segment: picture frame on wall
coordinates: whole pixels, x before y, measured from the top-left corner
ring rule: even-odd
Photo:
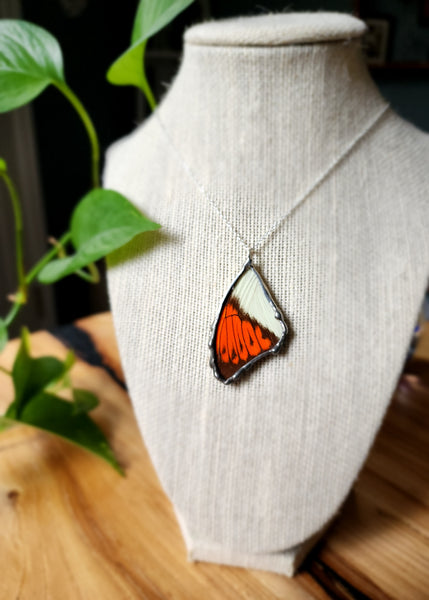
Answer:
[[[365,20],[368,30],[363,39],[363,46],[367,59],[368,64],[377,65],[381,65],[385,63],[387,59],[389,41],[390,31],[390,25],[389,20],[380,18],[370,18]]]
[[[429,37],[428,33],[429,21],[429,0],[418,0],[409,3],[399,0],[390,3],[385,0],[357,0],[354,13],[368,25],[368,32],[364,40],[364,48],[369,66],[378,69],[407,69],[420,70],[429,68]]]

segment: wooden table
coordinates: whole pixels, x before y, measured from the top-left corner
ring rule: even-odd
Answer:
[[[185,547],[170,502],[162,490],[138,430],[125,388],[110,315],[106,313],[81,320],[53,335],[43,332],[32,335],[33,355],[51,354],[64,358],[66,351],[64,341],[76,349],[81,358],[72,370],[75,386],[92,390],[100,396],[101,404],[92,414],[107,435],[126,473],[125,479],[97,458],[64,441],[29,427],[19,426],[0,435],[0,600],[53,600],[193,599],[247,599],[375,599],[426,600],[429,596],[429,326],[424,332],[412,360],[407,363],[385,421],[364,468],[336,522],[306,560],[294,579],[267,572],[187,561]],[[12,396],[10,381],[0,372],[0,410],[4,411]],[[13,340],[0,357],[0,365],[10,368],[18,344]]]

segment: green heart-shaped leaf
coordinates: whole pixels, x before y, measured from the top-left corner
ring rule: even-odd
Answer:
[[[2,319],[0,319],[0,352],[2,351],[6,344],[8,340],[8,333],[6,325]]]
[[[27,328],[22,328],[21,343],[12,370],[12,377],[15,389],[15,399],[9,406],[5,414],[0,416],[0,432],[20,423],[24,423],[55,434],[76,444],[104,459],[119,472],[123,474],[103,433],[86,413],[98,404],[98,399],[89,391],[78,389],[73,390],[73,403],[60,398],[50,391],[54,384],[62,384],[68,379],[68,372],[74,363],[74,353],[70,351],[63,362],[50,356],[35,359],[30,356],[30,336]]]
[[[159,229],[160,225],[149,220],[140,212],[121,194],[112,190],[96,189],[90,192],[82,199],[73,212],[71,223],[71,236],[76,253],[66,258],[53,260],[44,267],[39,274],[38,279],[43,283],[52,283],[96,261],[124,245],[137,235],[143,232]]]
[[[195,0],[140,0],[134,23],[130,48],[125,51],[110,67],[107,74],[107,78],[110,83],[117,85],[134,85],[146,92],[148,87],[143,64],[146,41],[169,23]]]
[[[73,414],[75,415],[88,412],[95,408],[99,403],[98,398],[92,393],[86,390],[80,389],[73,389]]]
[[[64,82],[62,53],[57,40],[48,32],[42,28],[26,21],[2,19],[0,25],[0,112],[5,112],[19,107],[29,102],[42,92],[48,85],[54,82]]]
[[[45,357],[33,359],[30,355],[30,337],[27,329],[23,328],[21,336],[21,343],[16,356],[12,370],[12,377],[15,390],[15,398],[13,403],[9,407],[6,413],[8,417],[18,418],[20,414],[27,402],[40,392],[56,382],[68,372],[73,364],[74,360],[74,353],[69,353],[65,361],[63,362],[53,357]]]
[[[41,392],[30,400],[23,409],[18,422],[30,425],[57,435],[83,448],[104,459],[120,473],[123,473],[104,435],[97,425],[84,413],[75,414],[74,404],[46,392]]]

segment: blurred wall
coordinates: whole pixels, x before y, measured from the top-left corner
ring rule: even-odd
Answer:
[[[6,160],[10,174],[17,188],[22,203],[25,237],[25,261],[28,270],[44,252],[46,247],[46,234],[45,211],[41,190],[37,149],[36,150],[32,109],[28,106],[0,116],[0,156]],[[5,186],[0,182],[0,300],[0,315],[6,315],[11,305],[6,297],[15,291],[17,286],[15,260],[14,218],[9,197]],[[33,286],[31,301],[22,311],[10,331],[11,335],[16,335],[23,322],[33,329],[50,328],[56,324],[56,315],[52,289],[37,284]],[[16,18],[20,16],[20,4],[15,0],[0,0],[0,18]]]

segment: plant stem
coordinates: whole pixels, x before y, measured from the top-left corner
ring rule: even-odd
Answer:
[[[4,181],[9,193],[14,213],[15,229],[15,254],[18,285],[18,291],[21,297],[19,298],[20,304],[25,303],[27,294],[27,285],[25,279],[25,275],[23,253],[23,227],[22,212],[19,197],[16,188],[11,179],[6,171],[1,171],[0,176]]]
[[[92,263],[88,265],[88,269],[91,275],[93,284],[94,283],[99,283],[100,281],[100,274],[96,264],[94,263]]]
[[[9,312],[4,319],[4,324],[5,324],[7,328],[12,322],[13,321],[20,310],[22,308],[23,304],[17,301],[15,301],[12,306]]]
[[[91,144],[92,166],[92,182],[93,188],[100,187],[99,169],[100,151],[98,137],[91,119],[83,105],[79,99],[65,82],[55,81],[52,83],[60,90],[73,106],[84,124],[86,130]]]
[[[92,167],[92,187],[96,188],[100,187],[99,165],[100,157],[100,147],[98,137],[92,121],[88,113],[79,99],[65,82],[55,81],[53,83],[64,95],[68,99],[75,109],[82,121],[84,125],[88,135],[91,147]],[[95,271],[98,276],[95,277],[93,272],[88,276],[85,274],[81,277],[92,283],[98,283],[99,279],[97,267],[92,263],[89,267],[90,271]],[[58,243],[61,244],[61,239]]]
[[[77,270],[74,274],[77,275],[86,281],[90,283],[95,284],[99,283],[100,279],[100,275],[97,267],[95,263],[88,264],[89,273],[82,269]]]
[[[12,374],[10,371],[5,368],[1,366],[0,367],[0,372],[1,372],[9,376],[13,375]]]
[[[143,52],[142,69],[142,77],[140,89],[141,89],[147,100],[150,107],[151,111],[154,111],[157,105],[155,98],[147,78],[145,68],[145,53],[147,41],[144,44],[142,52]]]
[[[78,269],[73,273],[78,276],[84,280],[90,283],[98,283],[100,280],[99,272],[95,264],[91,263],[88,267],[89,273],[82,269]],[[49,240],[57,250],[57,258],[67,258],[67,251],[65,247],[61,242],[61,240],[57,240],[54,238],[50,238]]]
[[[50,260],[56,257],[58,253],[58,248],[55,247],[45,254],[36,264],[26,276],[24,276],[25,289],[32,282],[41,270]],[[18,298],[13,304],[9,312],[4,319],[4,322],[7,328],[11,324],[19,312],[23,305],[22,301]],[[71,237],[71,232],[66,232],[60,239],[58,243],[63,244],[67,243]]]
[[[71,238],[71,233],[72,232],[68,231],[58,240],[58,244],[55,246],[40,259],[26,276],[25,280],[26,280],[27,285],[31,283],[42,269],[45,265],[58,255],[58,248],[66,244]]]
[[[151,110],[154,111],[157,105],[154,95],[146,79],[147,78],[144,78],[144,82],[141,87],[141,89],[143,92],[149,104]]]

